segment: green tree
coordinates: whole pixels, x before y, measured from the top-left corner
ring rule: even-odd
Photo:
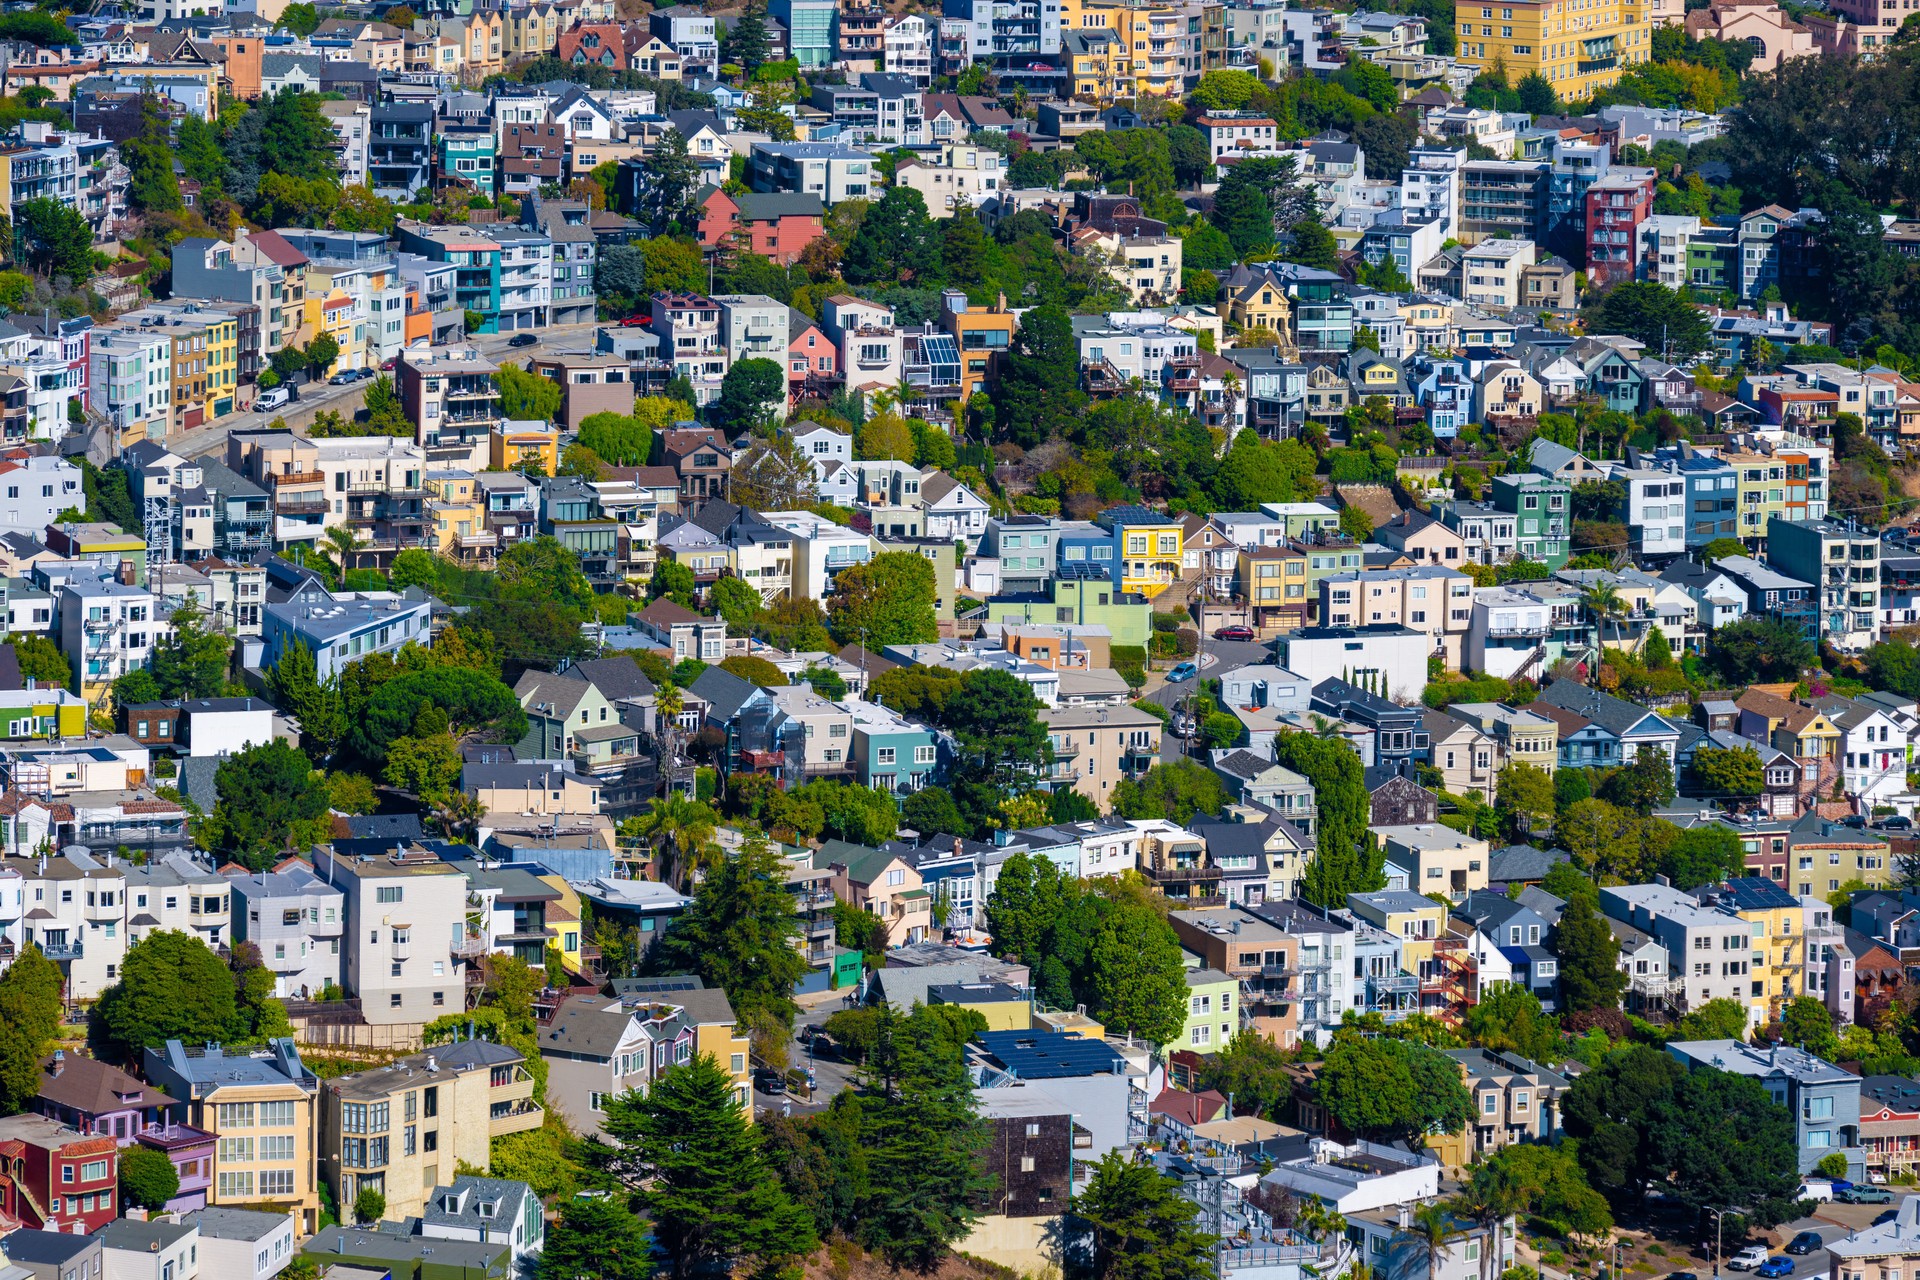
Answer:
[[[1172,1043],[1185,1027],[1189,1005],[1186,974],[1177,937],[1138,882],[1103,878],[1095,890],[1107,902],[1089,952],[1089,985],[1096,1014],[1105,1025],[1162,1046]]]
[[[353,1205],[353,1213],[356,1222],[363,1225],[376,1223],[383,1220],[386,1209],[386,1199],[382,1190],[373,1186],[362,1186],[355,1198]]]
[[[1747,1029],[1747,1008],[1744,1002],[1733,998],[1723,997],[1708,1001],[1686,1014],[1676,1026],[1671,1039],[1678,1040],[1705,1039],[1743,1039]]]
[[[329,795],[324,775],[315,771],[308,757],[281,738],[247,748],[224,759],[216,769],[215,784],[220,800],[202,828],[207,847],[220,856],[231,858],[254,870],[262,870],[290,848],[325,838]]]
[[[129,201],[138,209],[149,214],[174,212],[182,207],[181,194],[173,169],[174,152],[169,140],[167,117],[155,94],[143,93],[140,102],[140,132],[121,144],[121,154],[130,171]]]
[[[1599,1009],[1617,1009],[1629,979],[1618,967],[1619,946],[1609,926],[1585,897],[1569,900],[1553,933],[1554,949],[1558,958],[1562,1000],[1570,1013]]]
[[[1236,166],[1218,188],[1209,218],[1213,224],[1232,244],[1236,254],[1242,257],[1271,247],[1274,241],[1272,204],[1267,194],[1252,182],[1234,179],[1240,166]]]
[[[58,965],[46,958],[35,944],[26,943],[6,971],[0,974],[0,1111],[13,1115],[29,1107],[41,1084],[41,1062],[50,1049],[62,1019],[64,979]]]
[[[1470,1043],[1491,1050],[1515,1052],[1532,1060],[1549,1063],[1557,1061],[1563,1056],[1560,1031],[1556,1021],[1545,1013],[1539,999],[1529,990],[1516,984],[1503,984],[1486,993],[1467,1012],[1461,1029]]]
[[[501,393],[501,413],[505,418],[524,421],[529,420],[551,422],[559,417],[562,398],[562,387],[552,379],[509,364],[500,367],[493,377]]]
[[[776,405],[784,401],[787,391],[786,372],[779,362],[761,358],[749,358],[733,362],[725,375],[718,400],[713,411],[716,422],[730,430],[763,426],[772,416]]]
[[[710,602],[715,612],[727,623],[730,635],[751,635],[762,608],[760,592],[743,579],[729,576],[721,578],[711,589]],[[787,683],[783,675],[778,683]]]
[[[598,1280],[647,1280],[656,1273],[652,1242],[640,1220],[619,1197],[575,1197],[563,1199],[536,1266],[540,1280],[579,1280],[590,1276]],[[495,1175],[508,1176],[499,1172],[499,1144],[511,1139],[495,1139]]]
[[[339,343],[331,334],[321,333],[307,345],[303,352],[309,374],[313,378],[317,379],[325,375],[326,371],[332,367],[340,353]]]
[[[29,260],[44,273],[53,276],[64,276],[77,285],[91,278],[93,259],[93,232],[85,217],[76,209],[49,198],[33,198],[15,206],[15,249],[24,251]]]
[[[1760,795],[1764,788],[1764,775],[1757,749],[1750,746],[1726,749],[1703,746],[1696,750],[1689,770],[1700,795],[1711,797],[1752,797]]]
[[[1797,680],[1804,669],[1815,662],[1815,645],[1790,624],[1763,618],[1747,618],[1717,629],[1710,637],[1709,651],[1712,664],[1727,681],[1742,685],[1758,682]]]
[[[171,929],[151,933],[127,951],[118,981],[103,992],[94,1009],[93,1036],[104,1055],[120,1062],[138,1064],[143,1049],[176,1039],[188,1044],[224,1043],[236,1030],[237,1003],[235,978],[226,964],[197,936]]]
[[[161,1209],[179,1193],[180,1182],[177,1168],[165,1153],[155,1148],[134,1145],[121,1151],[119,1159],[119,1182],[123,1206],[155,1210]]]
[[[1233,1098],[1236,1113],[1273,1119],[1292,1096],[1293,1078],[1288,1072],[1289,1058],[1269,1037],[1259,1034],[1236,1034],[1218,1051],[1202,1059],[1198,1082],[1201,1089],[1211,1089]]]
[[[300,721],[303,741],[313,744],[323,759],[330,759],[347,732],[346,711],[337,681],[330,677],[325,682],[319,681],[313,651],[301,643],[284,648],[280,661],[268,671],[268,691],[275,706]]]
[[[204,614],[190,595],[188,600],[175,610],[171,619],[173,630],[159,639],[154,646],[150,659],[151,672],[163,698],[208,698],[217,696],[225,689],[232,646],[231,638],[204,626]]]
[[[674,560],[659,560],[649,583],[649,596],[655,599],[666,598],[685,607],[692,608],[696,583],[692,569]]]
[[[439,564],[433,553],[419,548],[408,548],[397,553],[390,566],[388,576],[389,588],[398,591],[413,586],[432,587],[437,584],[439,576]]]
[[[1691,891],[1700,886],[1745,874],[1745,855],[1738,832],[1717,823],[1684,828],[1675,835],[1671,848],[1658,860],[1657,870],[1683,891]]]
[[[1455,1063],[1437,1050],[1399,1039],[1349,1037],[1335,1041],[1315,1082],[1316,1099],[1342,1128],[1372,1140],[1419,1143],[1429,1131],[1459,1132],[1473,1115],[1472,1101]]]
[[[1067,434],[1084,412],[1085,398],[1080,389],[1078,347],[1067,310],[1060,305],[1043,304],[1022,315],[1011,349],[1003,361],[998,393],[994,399],[999,437],[1025,448],[1033,448],[1051,437]]]
[[[1675,799],[1676,790],[1671,760],[1665,752],[1657,748],[1641,747],[1631,762],[1611,775],[1603,786],[1602,795],[1610,802],[1644,816]]]
[[[1654,357],[1681,362],[1710,348],[1710,334],[1707,321],[1691,300],[1657,282],[1623,281],[1609,288],[1584,314],[1589,332],[1629,336],[1643,343]]]
[[[1183,758],[1154,764],[1140,780],[1122,779],[1114,788],[1111,809],[1116,816],[1139,820],[1161,818],[1184,824],[1197,813],[1218,814],[1229,798],[1217,774],[1196,760]]]
[[[421,728],[463,736],[479,732],[492,741],[518,741],[527,731],[526,717],[511,689],[487,672],[464,667],[432,666],[402,674],[380,684],[360,708],[353,729],[356,748],[369,760],[383,760],[390,742],[404,736],[418,736]],[[422,709],[429,705],[441,713],[441,720],[421,726]],[[504,564],[498,572],[504,577]]]
[[[72,668],[67,658],[53,641],[45,636],[35,634],[14,637],[10,640],[24,679],[32,681],[36,687],[53,688],[70,688],[72,684]]]
[[[736,1095],[733,1077],[709,1054],[700,1054],[687,1064],[667,1069],[644,1096],[631,1091],[608,1102],[602,1128],[611,1149],[608,1168],[637,1196],[652,1223],[655,1245],[665,1254],[671,1274],[678,1280],[710,1269],[729,1270],[742,1265],[762,1273],[810,1252],[817,1242],[809,1217],[794,1204],[768,1165],[758,1137]]]
[[[420,737],[404,736],[394,739],[387,744],[383,779],[389,785],[410,793],[433,806],[442,806],[458,786],[462,765],[458,744],[448,733],[431,733]]]
[[[1370,800],[1358,755],[1346,743],[1305,733],[1284,732],[1275,737],[1275,761],[1307,777],[1314,785],[1318,812],[1316,857],[1309,865],[1301,886],[1301,896],[1323,907],[1343,906],[1349,893],[1373,891],[1384,887],[1384,856],[1368,838],[1367,828],[1371,818]]]
[[[1091,1254],[1088,1274],[1096,1280],[1202,1280],[1215,1274],[1214,1253],[1219,1240],[1196,1226],[1199,1203],[1181,1193],[1178,1183],[1147,1162],[1137,1162],[1117,1151],[1108,1151],[1094,1166],[1085,1191],[1073,1198],[1068,1214],[1088,1237]]]
[[[1665,1050],[1642,1044],[1626,1044],[1608,1055],[1592,1068],[1576,1077],[1564,1101],[1562,1113],[1568,1133],[1577,1139],[1577,1157],[1589,1184],[1616,1205],[1637,1205],[1645,1188],[1662,1175],[1647,1135],[1657,1107],[1669,1099],[1685,1069]]]
[[[739,66],[750,74],[768,59],[769,41],[764,8],[750,5],[727,29],[721,52],[725,60]]]
[[[934,1010],[921,1006],[897,1025],[891,1038],[892,1080],[864,1102],[862,1133],[870,1190],[858,1206],[856,1231],[861,1244],[882,1254],[894,1266],[927,1270],[969,1232],[978,1215],[978,1198],[990,1184],[980,1166],[986,1131],[978,1118],[972,1082],[960,1045],[954,1042],[950,1027],[934,1016]]]
[[[1694,1070],[1681,1075],[1670,1095],[1653,1103],[1646,1135],[1655,1166],[1667,1173],[1671,1195],[1696,1210],[1741,1205],[1751,1221],[1768,1228],[1792,1216],[1792,1193],[1799,1180],[1798,1153],[1793,1116],[1773,1099],[1762,1080],[1717,1070]]]
[[[835,579],[827,613],[834,636],[840,644],[860,644],[874,652],[885,645],[930,642],[939,637],[934,609],[936,582],[933,566],[916,552],[884,552],[842,571]]]
[[[941,236],[927,210],[923,195],[913,187],[891,186],[867,211],[842,258],[842,272],[849,283],[864,284],[885,281],[927,287],[937,284],[942,276]]]
[[[1516,838],[1523,838],[1537,829],[1544,830],[1550,827],[1556,810],[1552,774],[1524,761],[1514,761],[1500,769],[1497,782],[1497,805],[1504,817],[1508,832]]]
[[[700,975],[711,988],[725,991],[743,1025],[754,1030],[777,1024],[784,1035],[791,1030],[796,1011],[792,990],[807,973],[807,962],[792,943],[800,928],[792,895],[785,889],[784,864],[768,843],[756,834],[701,882],[688,909],[656,947],[660,972],[691,972]]]
[[[1613,1218],[1605,1198],[1589,1185],[1570,1144],[1524,1143],[1504,1146],[1474,1164],[1456,1206],[1484,1224],[1487,1215],[1475,1210],[1490,1209],[1496,1223],[1513,1214],[1530,1215],[1558,1225],[1571,1237],[1591,1242],[1602,1238],[1613,1229]]]
[[[1782,1038],[1785,1043],[1798,1046],[1819,1057],[1830,1059],[1836,1054],[1839,1044],[1832,1015],[1819,998],[1800,996],[1789,1000],[1781,1012]]]
[[[1289,244],[1282,256],[1285,261],[1322,270],[1337,270],[1339,263],[1338,245],[1330,231],[1319,220],[1308,219],[1295,224],[1289,230]]]

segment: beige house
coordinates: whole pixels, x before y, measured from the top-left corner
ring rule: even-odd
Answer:
[[[1372,827],[1372,831],[1380,838],[1387,861],[1407,871],[1410,890],[1420,894],[1439,893],[1455,901],[1488,885],[1487,867],[1490,850],[1488,842],[1438,824]]]
[[[1558,723],[1537,712],[1500,703],[1460,703],[1449,705],[1445,710],[1450,717],[1475,725],[1494,738],[1499,748],[1500,767],[1516,763],[1529,764],[1549,774],[1555,771],[1558,755]]]
[[[1502,762],[1499,742],[1474,722],[1457,718],[1440,711],[1428,710],[1422,719],[1431,741],[1431,760],[1442,776],[1441,789],[1453,795],[1475,794],[1490,804],[1495,798],[1497,775]]]
[[[1703,9],[1688,11],[1683,25],[1688,37],[1747,43],[1754,51],[1749,67],[1755,73],[1771,72],[1784,60],[1815,56],[1819,53],[1811,29],[1787,16],[1773,0],[1716,0]]]
[[[292,1039],[283,1039],[257,1050],[237,1049],[230,1053],[219,1046],[187,1047],[177,1040],[144,1051],[144,1074],[149,1081],[186,1106],[185,1122],[217,1136],[214,1180],[207,1193],[207,1206],[251,1207],[268,1200],[299,1215],[302,1235],[316,1231],[319,1208],[314,1141],[320,1080],[304,1064]]]
[[[1320,625],[1328,627],[1403,626],[1429,636],[1434,653],[1444,653],[1448,670],[1458,670],[1471,617],[1473,580],[1459,570],[1429,563],[1408,568],[1360,571],[1329,576],[1320,582]]]
[[[363,1189],[375,1189],[385,1196],[385,1220],[398,1221],[421,1215],[433,1187],[450,1184],[463,1164],[485,1173],[488,1168],[492,1138],[542,1127],[545,1112],[533,1100],[533,1078],[521,1053],[505,1045],[477,1039],[432,1048],[382,1066],[327,1081],[322,1094],[318,1164],[337,1204],[349,1208]]]
[[[861,908],[885,924],[889,947],[925,941],[933,926],[931,891],[925,886],[919,871],[898,854],[831,839],[815,853],[814,866],[832,871],[834,892],[841,900]]]
[[[1513,416],[1536,416],[1543,410],[1544,394],[1540,382],[1525,367],[1510,361],[1496,361],[1485,365],[1478,379],[1477,416],[1483,420],[1490,415]]]
[[[1044,709],[1039,715],[1052,743],[1054,760],[1046,777],[1053,790],[1069,785],[1093,802],[1103,814],[1111,808],[1114,787],[1122,780],[1139,778],[1159,760],[1162,720],[1128,705],[1071,705]]]
[[[1465,538],[1457,531],[1419,509],[1409,508],[1374,529],[1373,540],[1393,550],[1400,551],[1417,563],[1452,566],[1465,563],[1470,559]]]

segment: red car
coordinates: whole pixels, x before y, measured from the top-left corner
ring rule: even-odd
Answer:
[[[1214,638],[1218,640],[1250,642],[1256,639],[1256,634],[1252,628],[1242,625],[1231,625],[1217,629],[1214,633]]]
[[[397,367],[397,358],[390,358],[380,364],[380,370],[391,372]]]
[[[621,327],[645,327],[650,321],[650,315],[634,315],[620,321]]]

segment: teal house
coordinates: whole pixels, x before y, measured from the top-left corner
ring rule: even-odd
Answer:
[[[497,153],[495,135],[490,128],[466,128],[446,126],[446,131],[436,134],[435,143],[437,171],[444,180],[454,179],[471,184],[475,193],[492,197],[496,190],[495,177]]]
[[[937,739],[929,728],[910,722],[880,704],[851,699],[842,705],[852,714],[852,741],[849,757],[860,783],[900,798],[931,784],[938,765]]]

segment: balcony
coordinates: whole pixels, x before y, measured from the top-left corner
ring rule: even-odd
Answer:
[[[317,484],[324,483],[325,475],[321,470],[273,474],[270,478],[271,483],[276,487],[313,483]]]
[[[1223,873],[1219,868],[1199,867],[1170,867],[1166,868],[1146,868],[1143,873],[1149,878],[1157,882],[1174,884],[1204,881],[1218,881],[1223,878]]]
[[[76,941],[69,943],[41,942],[37,944],[41,952],[47,959],[60,962],[82,959],[84,950],[83,943]]]
[[[462,958],[476,958],[488,954],[490,949],[486,936],[468,933],[452,943],[450,947],[451,956]]]
[[[300,498],[281,498],[276,500],[275,513],[283,516],[325,514],[330,508],[329,502],[323,498],[309,499],[301,496]]]

